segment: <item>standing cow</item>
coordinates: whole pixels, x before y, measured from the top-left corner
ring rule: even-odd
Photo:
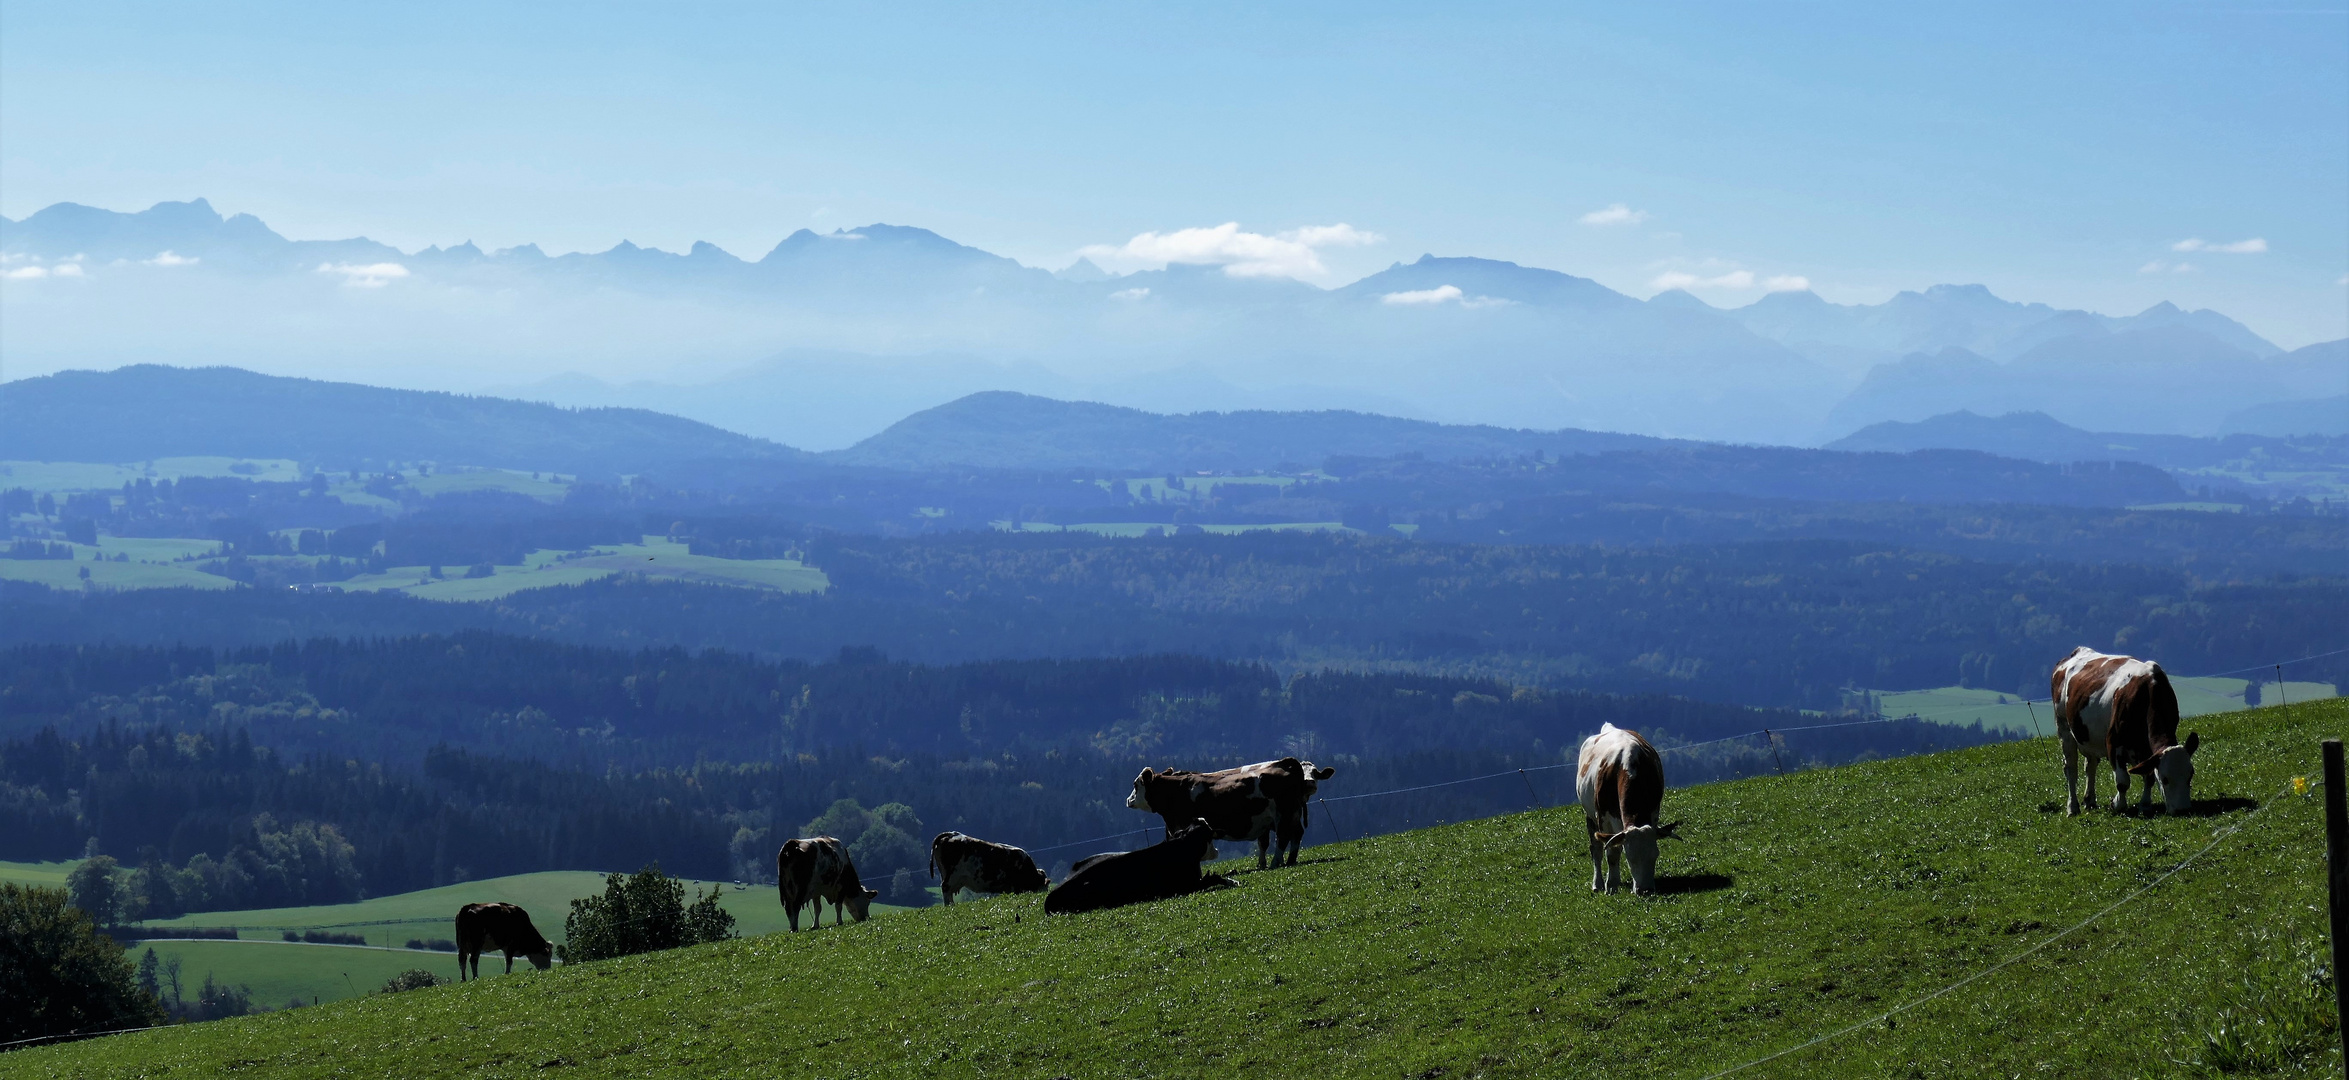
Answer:
[[[929,869],[931,876],[940,880],[942,900],[950,906],[957,892],[966,887],[980,893],[1001,894],[1045,891],[1050,884],[1048,876],[1023,849],[984,841],[958,832],[949,831],[938,834],[931,845]]]
[[[2104,654],[2079,646],[2053,669],[2050,690],[2065,764],[2069,815],[2080,814],[2083,804],[2078,788],[2079,758],[2084,754],[2089,760],[2087,803],[2094,803],[2095,763],[2100,759],[2111,762],[2115,786],[2110,809],[2123,810],[2130,773],[2145,780],[2139,808],[2148,810],[2154,787],[2158,784],[2168,813],[2189,811],[2198,731],[2178,744],[2179,705],[2173,689],[2160,664],[2124,656]]]
[[[461,907],[455,918],[455,935],[458,946],[460,983],[467,980],[469,966],[472,978],[479,978],[479,958],[484,951],[501,950],[506,957],[506,973],[511,974],[515,957],[524,956],[540,971],[548,970],[552,961],[552,946],[536,929],[525,909],[512,903],[470,903]]]
[[[1071,914],[1181,896],[1208,889],[1232,887],[1235,883],[1228,877],[1201,872],[1200,864],[1214,857],[1215,832],[1206,821],[1194,819],[1158,844],[1142,849],[1087,857],[1070,877],[1047,895],[1043,910],[1048,914]]]
[[[1335,770],[1288,758],[1213,772],[1144,769],[1136,778],[1127,807],[1160,815],[1169,837],[1194,820],[1205,820],[1217,839],[1252,841],[1256,844],[1260,870],[1265,868],[1269,846],[1273,865],[1294,865],[1308,820],[1308,802],[1318,790],[1318,783],[1334,775]]]
[[[814,928],[820,928],[824,901],[829,900],[835,905],[835,925],[844,925],[843,912],[861,922],[868,918],[870,901],[880,894],[863,886],[843,844],[835,837],[823,836],[786,840],[776,857],[779,899],[786,912],[793,932],[797,932],[800,908],[813,901],[815,912]]]
[[[1600,732],[1585,739],[1580,748],[1576,779],[1577,798],[1585,811],[1593,873],[1592,890],[1612,892],[1621,886],[1623,857],[1630,861],[1633,896],[1654,894],[1658,842],[1675,837],[1679,822],[1657,825],[1666,784],[1659,754],[1638,732],[1604,724]]]

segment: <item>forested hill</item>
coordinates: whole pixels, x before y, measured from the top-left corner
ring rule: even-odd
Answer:
[[[1533,431],[1478,425],[1449,425],[1341,410],[1298,412],[1245,411],[1162,415],[1131,408],[997,391],[977,393],[912,415],[852,447],[824,455],[841,463],[911,469],[970,467],[1005,469],[1175,471],[1302,471],[1335,456],[1380,457],[1414,454],[1437,460],[1572,454],[1696,444],[1680,440],[1579,430]]]
[[[0,385],[0,459],[124,463],[180,456],[223,456],[294,460],[312,468],[381,470],[419,461],[605,476],[700,459],[803,460],[802,451],[673,416],[637,409],[566,409],[537,403],[271,376],[229,367],[195,368],[137,365],[106,372],[70,371]]]

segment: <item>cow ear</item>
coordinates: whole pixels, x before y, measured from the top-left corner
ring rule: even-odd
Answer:
[[[1138,776],[1137,783],[1146,783],[1153,779],[1155,775],[1155,770],[1145,767]]]
[[[1335,771],[1334,767],[1319,767],[1314,772],[1314,780],[1325,780],[1334,776]]]
[[[2150,775],[2158,763],[2159,757],[2150,757],[2146,759],[2128,767],[2126,771],[2132,774],[2141,775]]]
[[[1676,834],[1677,828],[1683,823],[1679,819],[1662,826],[1658,831],[1657,837],[1659,840],[1666,839],[1679,839]]]
[[[1590,833],[1592,841],[1602,843],[1608,842],[1613,834],[1594,830]]]
[[[2190,757],[2199,749],[2199,734],[2197,730],[2196,732],[2191,732],[2184,746],[2188,756]]]

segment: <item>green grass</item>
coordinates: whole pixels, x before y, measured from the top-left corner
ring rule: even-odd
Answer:
[[[119,490],[123,484],[143,477],[153,480],[193,477],[243,477],[259,481],[283,482],[303,479],[296,461],[281,459],[244,459],[229,457],[179,457],[157,459],[151,462],[120,464],[60,462],[0,461],[0,488],[17,487],[39,492]]]
[[[454,939],[454,912],[468,902],[511,902],[528,910],[541,932],[560,942],[570,900],[602,892],[604,875],[585,871],[553,871],[509,876],[393,895],[348,904],[197,913],[137,924],[148,928],[235,927],[242,941],[158,939],[133,945],[134,953],[152,945],[161,957],[181,953],[187,977],[198,983],[209,970],[226,983],[250,985],[256,1002],[276,1007],[292,996],[332,1001],[355,995],[345,973],[357,982],[357,993],[372,992],[394,973],[423,966],[445,976],[454,975],[454,955],[407,950],[403,944],[410,939]],[[688,881],[689,894],[714,885],[722,889],[721,905],[736,917],[738,934],[762,935],[785,930],[789,926],[771,887]],[[60,887],[74,862],[40,864],[0,863],[0,879]],[[325,930],[363,935],[374,951],[345,946],[287,945],[280,937],[285,930]],[[874,914],[894,914],[907,909],[875,904]]]
[[[278,1014],[8,1054],[6,1070],[26,1076],[519,1076],[558,1067],[562,1076],[1494,1076],[1701,1076],[1872,1018],[2010,958],[2141,887],[2260,810],[2257,819],[2150,894],[2011,966],[1883,1022],[1739,1074],[1746,1077],[2136,1076],[2181,1074],[2218,1009],[2237,1007],[2242,957],[2280,934],[2317,934],[2323,915],[2321,803],[2285,793],[2288,778],[2316,771],[2316,739],[2349,731],[2349,707],[2336,701],[2212,717],[2205,724],[2196,816],[2062,815],[2059,757],[2047,739],[1674,791],[1666,803],[1688,841],[1667,845],[1662,868],[1678,892],[1648,900],[1590,894],[1579,810],[1565,807],[1309,849],[1302,866],[1242,876],[1239,888],[1110,912],[1045,918],[1035,896],[997,898],[796,936],[772,936]],[[2304,1060],[2308,1076],[2340,1070],[2333,1050]]]
[[[0,559],[0,579],[34,583],[58,589],[80,589],[86,587],[104,591],[169,588],[229,589],[238,587],[238,583],[226,578],[204,573],[189,566],[138,562],[123,563],[56,560]],[[87,583],[80,576],[80,571],[89,570]]]
[[[2012,694],[1962,687],[1947,687],[1925,690],[1876,693],[1881,715],[1899,718],[1913,714],[1926,721],[1964,727],[1980,720],[1985,728],[2031,735],[2052,734],[2052,717],[2045,700],[2029,706]],[[2194,677],[2173,679],[2182,717],[2195,717],[2243,710],[2247,680],[2221,677]],[[2337,688],[2329,683],[2289,682],[2279,685],[2271,682],[2262,685],[2263,701],[2303,702],[2337,697]]]
[[[494,576],[466,579],[464,567],[443,567],[444,578],[434,581],[425,566],[398,567],[336,583],[347,591],[401,591],[420,598],[456,602],[491,600],[529,589],[584,583],[624,572],[650,577],[785,592],[820,592],[830,585],[824,572],[792,559],[736,560],[690,554],[687,545],[648,535],[642,543],[603,547],[576,558],[554,550],[533,552],[522,564],[497,567]]]
[[[246,987],[254,1004],[277,1010],[297,998],[305,1004],[335,1002],[376,992],[395,974],[420,967],[452,981],[457,977],[456,954],[393,948],[302,944],[265,940],[162,940],[130,943],[129,954],[135,961],[150,947],[162,963],[177,955],[182,962],[182,995],[192,1000],[208,974],[221,984]],[[504,957],[501,953],[483,957],[482,974],[504,974]],[[517,961],[517,973],[530,967],[526,961]]]
[[[0,861],[0,882],[51,888],[63,888],[66,877],[80,860],[68,860],[55,862],[22,862]]]

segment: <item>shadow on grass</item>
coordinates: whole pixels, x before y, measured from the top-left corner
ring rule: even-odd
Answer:
[[[2185,817],[2212,817],[2257,808],[2260,804],[2258,800],[2240,796],[2220,796],[2211,798],[2194,800],[2189,810],[2176,816]],[[2095,806],[2089,806],[2083,800],[2083,813],[2116,814],[2126,817],[2155,817],[2170,816],[2158,799],[2148,809],[2132,798],[2119,812],[2111,810],[2108,802],[2100,797]],[[2063,814],[2067,805],[2065,799],[2052,799],[2038,805],[2038,812],[2045,814]]]
[[[1684,875],[1658,875],[1655,892],[1664,895],[1690,894],[1716,891],[1730,887],[1735,882],[1731,876],[1713,873],[1701,873]]]
[[[1309,858],[1300,858],[1294,867],[1303,867],[1348,861],[1349,856],[1334,855]],[[1248,866],[1229,871],[1227,876],[1237,877],[1276,871],[1285,868],[1274,866],[1260,870],[1252,866]]]

